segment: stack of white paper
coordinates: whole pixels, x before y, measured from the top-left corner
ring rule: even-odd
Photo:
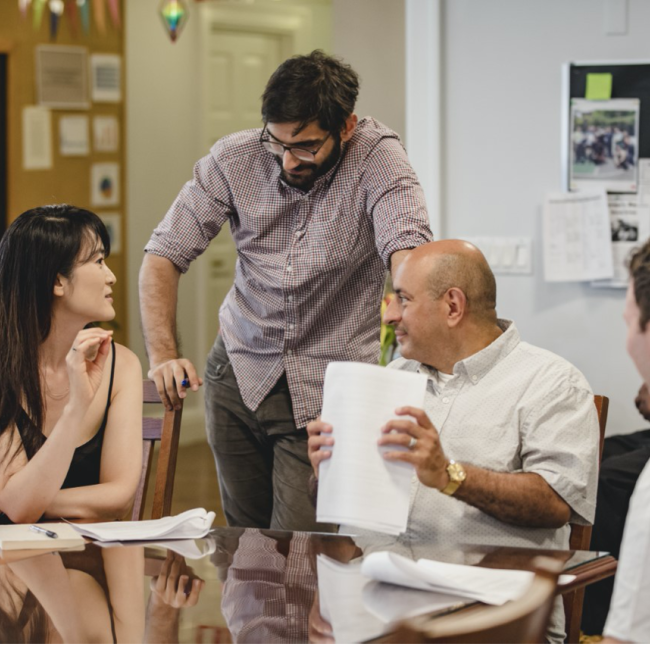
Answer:
[[[317,521],[351,525],[391,534],[398,534],[406,530],[408,516],[410,487],[414,469],[409,464],[384,460],[381,452],[389,450],[376,444],[382,434],[381,429],[390,419],[396,419],[395,408],[407,406],[423,408],[426,389],[427,376],[421,374],[383,368],[367,364],[348,362],[329,363],[325,378],[322,420],[333,426],[335,443],[331,457],[320,464],[317,509]]]
[[[416,562],[393,553],[384,551],[369,555],[363,560],[361,572],[368,578],[412,588],[446,594],[494,605],[502,605],[507,602],[521,597],[531,584],[534,576],[532,572],[513,570],[507,570],[452,564],[423,559]],[[566,584],[574,580],[576,576],[562,575],[559,580],[559,584]]]
[[[215,512],[207,512],[202,508],[196,508],[174,516],[148,521],[109,522],[94,524],[76,524],[69,522],[81,535],[103,542],[120,541],[140,541],[151,540],[200,538],[208,534],[215,517]]]

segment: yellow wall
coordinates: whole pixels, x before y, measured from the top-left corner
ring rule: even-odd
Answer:
[[[25,106],[37,105],[37,94],[35,80],[35,47],[40,44],[51,44],[49,32],[49,11],[46,6],[39,31],[33,29],[31,8],[25,21],[20,13],[17,0],[0,0],[0,52],[8,53],[8,211],[10,222],[26,209],[45,204],[68,203],[96,211],[119,212],[122,216],[122,252],[111,256],[109,263],[118,280],[114,293],[116,316],[115,339],[127,344],[127,306],[125,266],[127,244],[124,209],[126,204],[124,97],[124,61],[122,67],[122,104],[93,103],[89,110],[52,109],[53,168],[49,170],[24,170],[22,160],[22,111]],[[91,5],[91,28],[88,36],[81,31],[73,40],[66,14],[62,18],[55,44],[87,47],[89,53],[124,54],[124,21],[121,30],[114,28],[106,5],[106,29],[104,34],[99,33],[92,18]],[[120,194],[120,206],[108,208],[93,208],[90,204],[90,165],[96,162],[117,162],[121,165]],[[88,115],[90,123],[91,154],[83,157],[62,157],[58,146],[59,118],[64,115]],[[94,153],[92,145],[92,118],[95,114],[116,116],[120,124],[120,146],[117,153]]]

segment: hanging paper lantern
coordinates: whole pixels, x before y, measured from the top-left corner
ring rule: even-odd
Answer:
[[[39,30],[41,25],[43,12],[47,0],[34,0],[33,5],[33,26],[34,30]]]
[[[100,34],[104,34],[106,29],[105,2],[105,0],[93,0],[93,12],[95,23]]]
[[[109,10],[113,26],[118,29],[121,27],[120,8],[119,9],[120,0],[108,0]]]
[[[189,14],[187,6],[184,0],[162,0],[159,11],[166,29],[172,41],[175,42],[187,20]]]
[[[63,0],[49,0],[48,4],[50,11],[50,34],[51,40],[56,40],[59,24],[60,17],[63,15],[64,9],[64,4]]]
[[[81,21],[83,29],[85,34],[88,35],[90,31],[90,9],[89,4],[90,0],[76,0],[77,7],[81,17]]]

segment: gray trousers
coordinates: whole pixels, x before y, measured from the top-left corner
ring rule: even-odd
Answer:
[[[227,522],[231,526],[300,531],[333,531],[334,526],[316,523],[314,508],[308,495],[308,481],[313,472],[307,455],[307,434],[305,428],[296,429],[288,386],[284,374],[256,410],[252,411],[244,404],[222,338],[218,336],[208,357],[205,375],[205,394],[207,438],[215,458],[222,502]]]

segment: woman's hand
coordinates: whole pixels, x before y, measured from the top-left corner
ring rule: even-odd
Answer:
[[[94,398],[102,382],[104,368],[109,352],[113,332],[104,330],[100,328],[88,328],[80,331],[75,340],[71,349],[66,357],[66,361],[70,386],[70,406],[87,409]]]

